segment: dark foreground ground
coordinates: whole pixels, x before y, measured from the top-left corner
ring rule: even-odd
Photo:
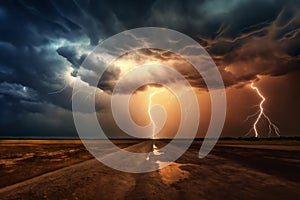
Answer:
[[[0,145],[0,199],[300,199],[300,142],[291,140],[259,141],[220,141],[211,153],[203,159],[198,159],[198,152],[202,142],[195,142],[183,156],[169,166],[154,172],[139,174],[120,172],[107,167],[92,157],[78,140],[44,140],[40,141],[18,140],[1,140]],[[130,151],[138,152],[146,146],[152,147],[152,141],[135,141],[122,140],[114,142],[120,147]],[[158,146],[163,146],[166,141],[157,141]]]

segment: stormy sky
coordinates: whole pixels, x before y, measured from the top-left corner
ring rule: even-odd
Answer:
[[[283,136],[299,136],[300,103],[300,70],[300,2],[296,0],[281,1],[277,0],[237,0],[225,1],[221,0],[181,1],[91,1],[11,1],[0,2],[0,123],[1,137],[77,137],[72,115],[72,82],[81,72],[81,79],[86,82],[91,78],[89,71],[80,65],[100,42],[113,35],[129,29],[144,27],[162,27],[179,31],[191,37],[204,47],[214,60],[219,69],[226,87],[227,99],[227,116],[222,136],[231,136],[240,137],[245,135],[253,122],[244,120],[250,115],[256,112],[260,99],[249,86],[252,80],[266,97],[265,108],[267,113],[278,126]],[[174,68],[183,74],[199,94],[199,101],[207,102],[207,93],[202,79],[189,65],[170,53],[153,49],[126,54],[138,64],[144,64],[140,60],[152,58],[167,63],[173,60]],[[110,94],[121,73],[117,65],[105,73],[104,79],[98,85],[101,94],[98,100],[97,110],[102,114],[107,131],[114,134],[118,131],[109,113]],[[205,135],[205,123],[203,128],[199,128],[199,138]]]

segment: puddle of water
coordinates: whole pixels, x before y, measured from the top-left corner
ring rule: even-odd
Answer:
[[[168,163],[169,162],[165,162],[157,161],[156,163],[160,165],[159,174],[161,175],[163,183],[168,185],[173,184],[181,180],[189,178],[190,174],[188,171],[184,170],[183,170],[179,167],[190,165],[188,164],[182,164],[174,162],[170,163],[172,164],[167,165]]]
[[[158,147],[154,144],[153,145],[153,153],[156,157],[157,156],[164,154],[163,152],[159,151]]]
[[[150,153],[148,153],[148,156],[146,158],[147,162],[150,158]]]
[[[150,156],[152,152],[154,156],[158,156],[164,154],[164,153],[159,150],[157,146],[153,143],[152,147],[153,151],[148,153],[147,157],[146,158],[147,161],[150,160]]]
[[[157,157],[157,161],[156,162],[159,166],[159,173],[164,184],[170,185],[175,183],[181,180],[189,178],[190,174],[187,170],[183,170],[179,167],[191,165],[192,164],[182,164],[174,162],[168,163],[170,162],[163,162],[159,160],[158,159],[160,155],[164,154],[164,153],[160,151],[158,147],[153,143],[153,151],[149,153],[147,157],[146,156],[146,160],[150,160],[150,156],[152,152],[153,154],[153,155]]]

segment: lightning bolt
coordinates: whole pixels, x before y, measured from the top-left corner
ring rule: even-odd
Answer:
[[[249,116],[248,116],[246,120],[247,120],[250,118],[257,116],[257,117],[254,123],[252,128],[250,129],[246,135],[249,135],[253,130],[255,134],[255,137],[258,137],[259,135],[257,128],[257,124],[264,118],[268,123],[268,127],[269,129],[268,136],[270,136],[273,130],[277,136],[280,136],[280,132],[278,127],[273,123],[272,122],[270,118],[265,114],[263,105],[266,100],[266,99],[259,90],[254,84],[252,81],[250,87],[257,92],[256,93],[260,96],[261,100],[260,104],[259,105],[259,110],[255,113]]]
[[[151,112],[152,98],[156,95],[165,91],[165,88],[163,88],[161,89],[156,91],[150,94],[149,96],[148,111],[147,109],[148,113],[149,116],[150,120],[150,121],[152,125],[152,139],[154,138],[156,127],[154,120],[152,117]]]

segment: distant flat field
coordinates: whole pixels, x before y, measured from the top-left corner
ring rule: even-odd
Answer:
[[[248,141],[228,140],[221,140],[219,141],[218,142],[218,146],[236,147],[247,148],[265,149],[276,150],[296,151],[300,151],[300,141],[298,140],[270,140],[252,141]]]
[[[21,140],[7,140],[9,139],[1,140],[0,138],[0,145],[3,146],[16,146],[14,145],[21,146],[25,146],[42,145],[46,144],[49,145],[53,144],[55,145],[64,144],[69,145],[67,144],[74,145],[82,145],[82,141],[78,139],[72,139],[66,140],[62,139],[40,140],[27,139]],[[124,144],[122,143],[128,144],[135,143],[139,141],[140,140],[112,140],[114,143],[114,141],[118,144]],[[93,143],[97,142],[98,143],[99,141],[104,143],[107,141],[105,140],[84,140],[87,142]]]
[[[55,170],[81,162],[93,158],[91,154],[87,151],[80,140],[0,140],[0,188],[30,178]],[[120,148],[123,148],[138,141],[130,140],[119,140],[115,141]],[[87,142],[94,143],[93,139]],[[104,139],[102,142],[105,143]]]
[[[143,198],[150,199],[223,199],[269,199],[300,199],[300,148],[300,141],[288,140],[253,141],[231,140],[220,140],[217,145],[209,155],[203,159],[199,159],[198,152],[202,142],[196,140],[188,150],[177,161],[173,162],[167,167],[150,173],[136,174],[121,172],[111,169],[94,159],[86,149],[80,140],[0,140],[0,199],[139,199]],[[147,145],[152,152],[153,141],[131,140],[113,140],[116,145],[129,151],[135,152],[144,151],[142,146]],[[159,148],[166,145],[167,141],[155,140],[155,145]],[[99,147],[99,151],[106,151],[105,141],[99,141],[104,147]],[[158,164],[161,164],[158,157]],[[87,141],[91,143],[96,141]]]

